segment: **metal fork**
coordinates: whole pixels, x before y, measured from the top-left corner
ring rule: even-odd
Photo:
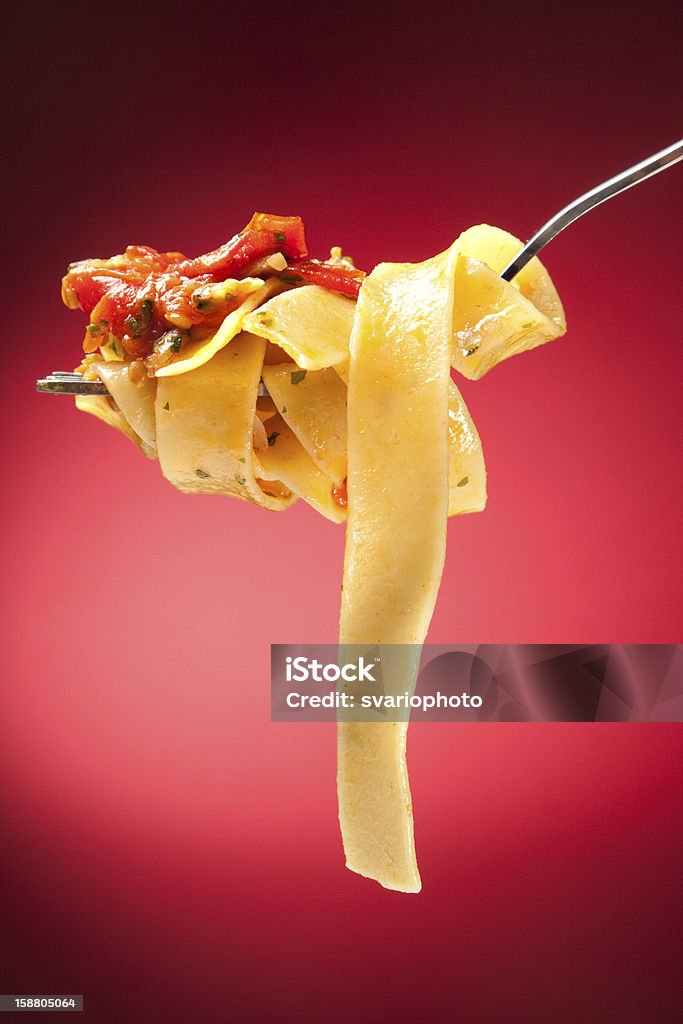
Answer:
[[[36,381],[36,390],[41,393],[56,394],[64,394],[74,396],[108,396],[109,392],[104,384],[97,380],[87,380],[78,372],[53,371],[49,375]],[[257,395],[262,396],[269,395],[262,381],[260,381]]]
[[[678,141],[595,187],[563,208],[539,229],[502,273],[500,277],[510,282],[540,250],[560,232],[579,217],[607,200],[683,159],[683,139]]]
[[[502,272],[501,277],[509,283],[537,253],[562,230],[585,213],[609,199],[683,159],[683,139],[667,147],[590,190],[563,208],[536,232],[507,267]],[[36,390],[43,393],[78,395],[108,395],[106,387],[100,381],[87,381],[77,372],[53,371],[50,375],[36,382]],[[262,381],[259,386],[259,395],[268,395]]]
[[[110,394],[104,384],[99,381],[84,380],[82,374],[75,372],[53,371],[49,376],[36,380],[36,390],[40,393],[78,395],[100,395],[105,396]]]

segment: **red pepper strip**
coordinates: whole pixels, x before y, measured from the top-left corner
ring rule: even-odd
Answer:
[[[348,296],[357,297],[362,283],[366,275],[364,271],[331,263],[313,260],[290,260],[285,274],[289,272],[300,277],[306,282],[319,285],[328,289],[336,291]]]
[[[283,217],[269,214],[255,213],[246,227],[221,247],[202,256],[179,263],[176,270],[180,275],[190,278],[205,274],[209,274],[222,280],[231,277],[239,277],[241,272],[257,261],[280,251],[289,258],[299,258],[307,255],[303,221],[300,217]]]
[[[180,261],[187,260],[181,252],[161,253],[147,246],[128,246],[123,254],[107,260],[94,259],[81,261],[71,264],[62,282],[62,298],[66,305],[73,309],[75,299],[82,310],[90,315],[97,304],[107,293],[117,294],[123,284],[130,286],[140,286],[154,274],[158,275],[166,272]]]

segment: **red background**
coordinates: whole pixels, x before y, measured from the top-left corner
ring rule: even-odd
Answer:
[[[302,504],[278,518],[245,505],[179,494],[123,439],[61,400],[33,394],[35,377],[77,363],[83,322],[60,306],[59,280],[69,260],[119,251],[133,240],[196,254],[225,240],[257,209],[303,215],[314,254],[341,242],[364,268],[382,259],[421,259],[447,246],[461,228],[486,220],[526,237],[566,200],[680,136],[680,16],[662,4],[454,7],[252,6],[246,12],[230,4],[126,10],[77,3],[15,13],[6,31],[6,260],[5,384],[1,403],[4,456],[0,835],[2,864],[0,990],[7,992],[83,992],[90,1020],[101,1021],[667,1021],[675,1016],[675,972],[680,943],[681,748],[679,726],[424,725],[411,731],[409,754],[424,893],[417,897],[390,893],[344,870],[336,820],[334,728],[270,724],[268,685],[270,642],[335,642],[344,534]],[[490,479],[489,509],[449,524],[449,558],[429,639],[436,642],[678,642],[681,638],[681,169],[677,167],[593,212],[550,246],[545,258],[567,306],[567,338],[506,364],[463,390],[484,440]]]

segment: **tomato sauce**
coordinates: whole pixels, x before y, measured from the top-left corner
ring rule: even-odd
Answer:
[[[288,262],[279,276],[289,284],[315,283],[347,295],[357,295],[364,274],[350,265],[308,260],[303,221],[298,217],[284,217],[256,212],[246,227],[222,246],[197,258],[188,258],[181,252],[162,253],[145,245],[129,245],[123,254],[106,259],[91,259],[72,264],[62,282],[62,297],[68,307],[81,309],[89,316],[83,347],[86,352],[94,352],[113,335],[132,359],[149,357],[161,338],[175,345],[175,338],[194,328],[214,329],[244,300],[244,292],[230,285],[252,274],[279,273],[264,263],[278,252]]]

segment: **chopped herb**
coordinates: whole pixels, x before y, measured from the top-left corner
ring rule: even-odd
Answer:
[[[300,383],[305,377],[307,372],[306,370],[299,370],[291,373],[291,384],[296,385]]]
[[[101,319],[100,318],[99,323],[102,327],[108,328],[109,324],[107,320],[105,319]]]
[[[209,478],[211,474],[200,469],[196,469],[195,472],[198,477],[203,478]]]
[[[224,300],[227,302],[235,301],[237,297],[236,294],[230,292],[226,292],[224,296]]]
[[[238,460],[239,462],[244,464],[246,461],[247,460],[243,457],[240,457]]]
[[[167,402],[164,406],[163,405],[164,410],[169,411],[170,409],[170,405],[168,401]]]
[[[466,476],[460,480],[457,485],[458,488],[462,487],[468,484],[469,480],[469,476]]]
[[[275,240],[278,244],[282,244],[286,242],[286,234],[282,232],[275,232]]]
[[[280,432],[275,431],[269,435],[268,434],[267,440],[268,446],[273,446],[275,443],[278,436],[280,436]]]
[[[533,327],[534,326],[533,322],[528,322],[521,325],[522,330],[523,329],[529,329]]]
[[[283,405],[282,412],[283,415],[287,413],[287,407]]]
[[[204,311],[213,308],[213,297],[211,289],[211,286],[205,286],[195,290],[191,296],[192,305],[199,311]]]
[[[235,478],[236,482],[240,485],[244,485],[246,483],[246,479],[238,473],[236,475],[235,473]]]
[[[175,353],[179,352],[185,338],[184,332],[177,328],[173,328],[168,330],[162,335],[154,341],[154,351],[160,353],[166,357],[166,362],[169,361],[168,357],[169,351]]]
[[[101,327],[96,324],[90,324],[86,327],[86,331],[93,337],[97,337],[101,336],[102,332]]]
[[[467,357],[476,353],[479,347],[479,344],[475,344],[475,345],[465,351],[464,355]]]
[[[146,330],[149,325],[153,311],[153,301],[146,299],[140,303],[140,311],[138,315],[129,315],[124,321],[126,328],[131,336],[135,338],[140,336]]]
[[[268,313],[262,312],[258,312],[257,316],[263,326],[267,327],[271,327],[273,325],[273,321],[272,317]]]

